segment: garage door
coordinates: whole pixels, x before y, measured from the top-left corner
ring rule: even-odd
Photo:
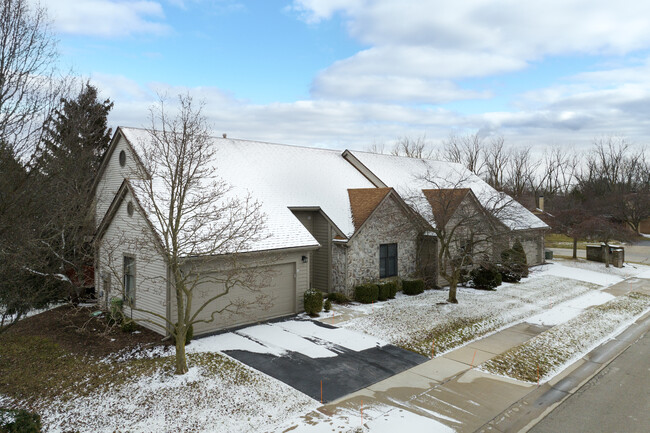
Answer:
[[[197,323],[194,330],[196,335],[218,330],[292,314],[296,311],[295,263],[289,263],[262,268],[258,277],[260,289],[253,291],[237,287],[232,288],[228,294],[213,303],[201,313],[200,318],[208,318],[216,308],[222,308],[230,303],[239,307],[230,307],[239,310],[234,312],[225,311],[217,314],[215,320],[211,323]],[[201,300],[205,300],[217,293],[223,292],[223,284],[206,283],[196,287],[193,304],[195,308],[203,304]]]

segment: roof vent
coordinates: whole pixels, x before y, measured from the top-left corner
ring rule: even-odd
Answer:
[[[227,134],[225,133],[222,134],[222,135],[224,139],[227,138]]]

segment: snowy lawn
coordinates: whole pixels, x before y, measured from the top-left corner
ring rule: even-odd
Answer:
[[[345,308],[335,308],[351,312],[354,317],[336,325],[349,329],[366,333],[381,338],[406,349],[429,356],[434,348],[436,355],[446,352],[481,337],[540,313],[556,305],[583,295],[603,296],[597,290],[623,280],[623,278],[647,271],[650,267],[638,265],[606,269],[602,264],[583,261],[559,261],[555,263],[538,267],[532,270],[530,277],[517,284],[505,283],[494,291],[483,291],[459,287],[458,294],[459,305],[445,303],[449,293],[445,290],[432,290],[413,297],[400,294],[393,300],[372,305],[353,304]]]
[[[123,431],[152,432],[205,432],[274,431],[273,426],[289,417],[296,417],[321,405],[316,401],[284,384],[219,353],[197,352],[188,355],[189,373],[182,376],[173,376],[173,357],[161,350],[116,355],[102,360],[71,354],[44,340],[16,341],[4,338],[0,363],[7,367],[2,371],[3,385],[12,386],[12,397],[0,390],[0,407],[25,408],[40,414],[46,431],[51,432],[80,431],[106,432]],[[7,366],[9,359],[14,367]]]
[[[616,298],[601,305],[593,306],[578,316],[535,337],[482,364],[479,368],[484,371],[529,382],[546,381],[591,350],[632,323],[641,315],[650,310],[650,296],[633,292],[628,295]]]

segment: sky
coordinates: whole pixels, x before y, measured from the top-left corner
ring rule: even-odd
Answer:
[[[550,146],[585,148],[596,138],[611,135],[622,136],[639,146],[650,142],[650,3],[636,0],[451,0],[261,0],[257,1],[233,0],[40,0],[47,9],[59,44],[61,66],[87,79],[115,104],[109,119],[111,126],[147,126],[148,109],[162,94],[172,101],[180,94],[188,94],[205,103],[205,113],[216,134],[227,133],[229,137],[340,149],[364,149],[374,144],[391,146],[399,137],[425,137],[436,146],[452,134],[478,133],[485,138],[501,134],[512,146],[540,148]]]

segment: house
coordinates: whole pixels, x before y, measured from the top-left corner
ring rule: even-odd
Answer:
[[[210,301],[210,307],[200,312],[194,330],[195,335],[208,334],[223,329],[302,312],[304,292],[310,288],[351,293],[356,284],[395,278],[421,278],[438,282],[437,241],[431,230],[435,222],[431,213],[413,206],[412,196],[431,199],[435,185],[421,181],[418,176],[435,171],[449,175],[450,166],[464,177],[467,173],[449,163],[355,152],[292,146],[222,137],[211,139],[216,153],[211,163],[217,175],[229,186],[223,200],[246,197],[258,204],[263,220],[261,235],[250,241],[236,256],[238,266],[245,270],[260,271],[256,280],[260,290],[254,293],[239,285],[228,286],[221,277],[228,274],[233,255],[224,253],[202,261],[200,251],[183,251],[183,273],[199,280],[194,297],[194,308],[230,287],[227,295]],[[164,245],[162,229],[152,214],[150,197],[143,193],[143,185],[155,188],[163,179],[152,178],[144,163],[150,137],[146,130],[120,127],[116,131],[99,171],[94,187],[97,228],[95,239],[95,287],[100,302],[106,307],[114,297],[128,297],[125,313],[154,331],[165,333],[165,319],[173,323],[176,300]],[[507,224],[511,237],[522,240],[531,264],[540,263],[545,225],[527,211],[518,210],[501,217],[500,224]],[[472,200],[484,207],[494,200],[507,200],[477,178],[471,177],[463,186],[461,201]],[[231,310],[229,305],[243,305],[247,308]],[[257,302],[261,293],[268,302]]]
[[[649,218],[640,222],[639,227],[639,233],[642,234],[649,234],[650,236],[650,218]]]
[[[213,138],[217,150],[214,162],[218,175],[230,185],[229,197],[239,197],[249,194],[259,202],[265,218],[264,233],[241,255],[240,262],[252,268],[269,268],[271,276],[264,284],[264,291],[274,301],[262,308],[248,308],[246,313],[225,311],[210,323],[202,323],[193,330],[197,336],[225,328],[297,313],[302,310],[303,294],[309,288],[343,291],[349,294],[356,283],[385,278],[415,276],[418,270],[417,248],[422,221],[391,188],[378,189],[336,151],[224,138]],[[132,296],[135,307],[126,313],[159,333],[165,317],[171,320],[175,302],[164,254],[161,253],[160,230],[147,211],[147,197],[138,194],[138,182],[148,182],[141,156],[145,154],[149,137],[144,129],[118,128],[101,166],[95,185],[97,232],[95,237],[96,255],[96,284],[98,296],[106,306],[114,296]],[[226,298],[214,301],[214,308],[221,308],[228,300],[250,298],[252,305],[256,295],[234,287]],[[197,292],[199,297],[193,302],[197,305],[224,287],[206,281]],[[224,272],[226,266],[214,261],[211,269],[193,269],[192,272],[206,274]],[[185,260],[189,267],[193,258],[189,254]]]
[[[499,244],[494,246],[495,255],[518,240],[522,243],[530,266],[544,263],[544,234],[550,227],[512,198],[495,190],[484,181],[461,165],[447,162],[347,150],[341,155],[362,173],[374,185],[379,188],[391,186],[403,197],[411,203],[423,203],[418,210],[430,224],[435,225],[434,211],[431,207],[427,208],[425,204],[431,205],[431,195],[427,196],[426,190],[439,190],[444,189],[465,191],[470,188],[478,203],[496,217],[499,224],[507,229],[507,236],[501,238]],[[457,201],[450,198],[447,203],[452,204]],[[466,193],[461,199],[468,200]],[[486,220],[485,224],[491,223]]]

